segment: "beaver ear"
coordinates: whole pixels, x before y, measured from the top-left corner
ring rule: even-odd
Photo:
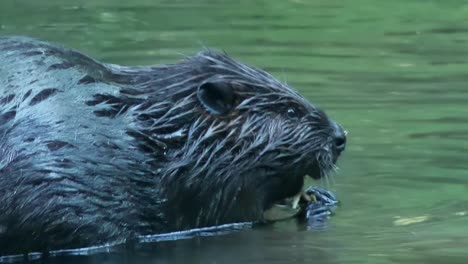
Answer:
[[[200,85],[197,92],[198,99],[208,112],[215,115],[222,115],[226,114],[233,109],[235,100],[235,95],[232,87],[229,83],[219,82],[207,82]]]

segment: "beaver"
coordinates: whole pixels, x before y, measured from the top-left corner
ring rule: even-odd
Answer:
[[[262,213],[277,202],[301,192],[306,174],[318,180],[335,169],[338,157],[345,147],[346,137],[342,127],[293,89],[262,70],[242,64],[222,52],[206,49],[175,64],[156,66],[124,66],[102,63],[79,52],[60,45],[23,36],[1,36],[0,44],[0,254],[7,254],[83,247],[127,240],[137,236],[231,223],[262,220]]]

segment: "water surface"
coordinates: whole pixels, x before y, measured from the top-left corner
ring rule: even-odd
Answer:
[[[146,244],[133,253],[115,252],[90,256],[54,258],[49,263],[341,263],[468,263],[468,253],[468,62],[468,5],[460,1],[432,1],[398,0],[390,1],[356,0],[352,1],[324,0],[227,1],[151,0],[116,1],[104,0],[48,1],[2,0],[0,4],[0,34],[22,34],[58,42],[81,50],[102,61],[123,64],[156,64],[176,61],[205,47],[218,48],[247,63],[264,68],[302,92],[310,101],[323,108],[349,130],[349,144],[332,187],[344,203],[325,231],[310,231],[292,220],[269,227],[233,233],[228,235]]]

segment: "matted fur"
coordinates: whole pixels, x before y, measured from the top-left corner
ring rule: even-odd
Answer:
[[[0,37],[0,254],[86,246],[143,235],[243,221],[261,221],[263,211],[282,199],[292,196],[302,188],[304,175],[309,174],[317,178],[324,175],[333,168],[338,155],[333,142],[333,124],[324,113],[308,102],[294,90],[263,71],[244,65],[223,54],[207,50],[176,64],[153,67],[127,67],[100,63],[78,52],[61,46],[24,37]],[[211,82],[227,84],[235,93],[235,106],[225,115],[210,114],[197,96],[199,86]]]

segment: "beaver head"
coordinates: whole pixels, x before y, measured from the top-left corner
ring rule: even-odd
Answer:
[[[161,185],[159,197],[164,197],[168,219],[175,225],[174,229],[211,225],[239,221],[261,220],[262,212],[280,200],[298,194],[304,183],[304,177],[308,175],[316,179],[326,176],[334,167],[338,157],[345,147],[346,137],[340,125],[329,119],[325,113],[310,103],[297,92],[265,72],[242,64],[225,55],[211,51],[205,51],[180,63],[152,69],[153,75],[151,79],[141,79],[139,85],[146,88],[122,91],[133,96],[143,90],[148,99],[131,110],[135,118],[134,129],[128,132],[136,138],[140,148],[154,157],[151,161]]]

